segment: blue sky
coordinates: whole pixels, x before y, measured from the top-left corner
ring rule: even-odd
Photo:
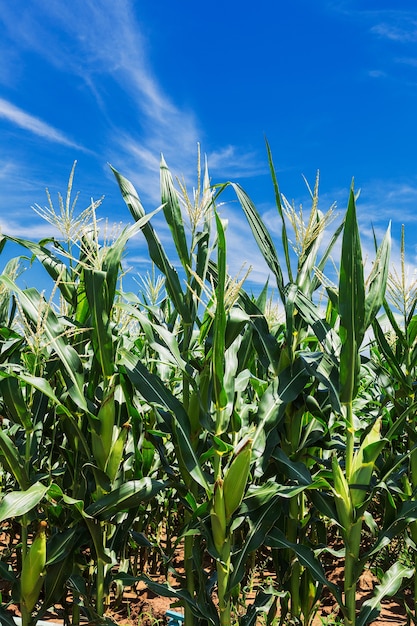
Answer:
[[[107,162],[133,181],[148,211],[159,205],[159,156],[162,151],[174,175],[184,176],[191,186],[195,180],[197,143],[207,155],[212,182],[237,181],[248,191],[273,232],[278,238],[278,226],[263,137],[270,141],[282,193],[296,204],[310,204],[303,176],[312,184],[319,169],[321,208],[325,212],[334,201],[343,213],[352,176],[361,192],[358,208],[365,253],[372,250],[372,225],[380,235],[392,219],[395,260],[398,256],[398,239],[402,222],[406,225],[407,259],[413,272],[417,258],[417,9],[414,1],[259,0],[255,3],[232,0],[212,0],[208,4],[188,1],[74,0],[67,4],[59,0],[15,0],[0,7],[0,133],[0,225],[3,233],[39,239],[52,231],[29,207],[46,204],[45,187],[55,199],[58,191],[64,192],[71,166],[77,160],[74,190],[80,190],[79,208],[104,195],[99,214],[111,221],[127,223],[130,219]],[[228,236],[230,273],[236,273],[244,259],[253,264],[252,281],[261,283],[268,273],[249,234],[238,204],[229,203],[220,210],[229,221]],[[145,266],[146,250],[138,239],[129,253],[135,271]]]

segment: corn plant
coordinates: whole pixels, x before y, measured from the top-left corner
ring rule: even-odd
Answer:
[[[31,626],[53,605],[60,602],[76,626],[83,613],[91,622],[104,619],[111,585],[122,595],[123,585],[145,580],[150,588],[184,606],[186,624],[255,626],[260,612],[270,624],[279,605],[280,619],[310,624],[325,585],[330,589],[342,610],[345,624],[364,626],[377,616],[383,597],[395,593],[415,569],[399,562],[382,575],[373,595],[357,611],[356,585],[363,568],[400,534],[414,550],[417,540],[415,405],[414,385],[416,354],[415,292],[405,287],[404,264],[399,277],[388,279],[389,230],[378,248],[370,277],[365,281],[354,191],[350,192],[346,216],[322,248],[322,242],[333,217],[333,208],[324,214],[319,210],[318,180],[311,191],[311,211],[296,210],[280,192],[270,150],[266,145],[282,239],[276,245],[251,199],[237,182],[211,188],[207,165],[202,169],[198,153],[197,188],[191,196],[184,181],[175,182],[165,161],[161,159],[161,208],[147,214],[133,185],[114,169],[115,178],[134,222],[109,241],[102,237],[96,214],[97,202],[77,215],[72,197],[73,168],[65,198],[59,197],[57,211],[48,193],[48,208],[34,207],[38,214],[58,227],[61,237],[36,242],[3,236],[0,251],[12,239],[39,261],[52,281],[50,296],[18,287],[19,259],[11,261],[0,276],[0,399],[3,418],[0,430],[1,522],[12,521],[22,540],[16,550],[18,573],[0,562],[0,573],[12,584],[12,599],[20,604],[24,626]],[[228,276],[227,229],[217,200],[227,187],[234,189],[259,247],[275,279],[283,314],[279,319],[269,311],[269,282],[256,297],[246,293],[245,280]],[[142,278],[141,294],[123,293],[122,256],[135,233],[141,233],[153,265],[152,277]],[[244,607],[246,578],[260,551],[271,554],[276,573],[267,589],[259,588],[252,606]],[[333,551],[327,536],[329,526],[342,537],[345,574],[343,591],[328,581],[323,566],[323,556]],[[151,571],[140,572],[141,550],[179,579],[180,588],[154,582]],[[324,274],[335,244],[343,231],[338,287],[331,286]],[[169,256],[157,233],[156,213],[169,227],[173,245]],[[178,546],[184,546],[185,579],[173,569],[171,557]],[[166,548],[159,541],[160,530],[169,523]],[[12,624],[8,611],[0,610],[2,623]],[[365,547],[361,539],[365,526],[370,537]]]
[[[325,215],[318,209],[318,177],[314,190],[310,191],[312,203],[308,221],[304,220],[301,208],[299,213],[280,193],[269,144],[267,148],[278,216],[281,223],[281,242],[283,262],[263,221],[252,201],[241,187],[234,183],[227,183],[234,189],[265,260],[275,277],[279,294],[284,307],[285,319],[280,349],[270,351],[268,366],[277,378],[271,382],[271,388],[279,389],[285,376],[292,377],[292,390],[286,397],[272,403],[274,419],[269,418],[266,434],[270,431],[268,450],[273,455],[274,445],[278,447],[289,460],[297,461],[309,453],[306,444],[311,446],[323,439],[325,425],[318,404],[309,400],[310,408],[306,404],[305,397],[312,398],[320,381],[317,376],[318,358],[316,367],[300,356],[306,346],[312,354],[317,341],[302,316],[296,316],[296,299],[302,297],[309,302],[321,284],[319,277],[341,232],[342,224],[337,228],[323,254],[319,257],[321,239],[333,216],[333,207]],[[304,569],[292,550],[288,549],[282,569],[285,578],[291,570],[290,580],[285,583],[283,578],[280,583],[289,589],[291,598],[290,609],[292,616],[299,619],[302,613],[308,623],[312,611],[310,590],[304,594],[304,600],[300,596],[300,577],[309,578],[308,570],[303,574]],[[302,492],[289,499],[287,516],[284,525],[285,531],[289,545],[298,541],[301,521],[305,518],[305,496]],[[287,224],[288,219],[294,231],[294,255],[291,251],[291,244]],[[277,467],[279,480],[286,480],[288,476],[280,474]],[[306,588],[310,588],[313,583],[312,579],[306,581]],[[316,416],[309,410],[315,405]],[[296,269],[292,269],[295,255]],[[269,331],[261,333],[265,339]],[[268,463],[269,453],[263,457]],[[317,588],[316,600],[321,589]],[[310,432],[310,437],[305,437],[306,432]],[[283,553],[278,560],[283,561]],[[313,373],[315,381],[310,380]],[[281,607],[285,613],[284,602]],[[269,394],[264,397],[266,403]]]
[[[67,530],[52,535],[52,557],[47,558],[45,584],[47,601],[57,601],[58,588],[53,585],[53,576],[60,581],[62,593],[71,576],[75,561],[69,562],[62,550],[63,545],[71,546],[73,559],[82,546],[79,540],[89,542],[95,553],[95,608],[84,606],[92,614],[104,615],[111,565],[117,563],[112,548],[116,540],[120,544],[120,529],[130,530],[121,524],[123,516],[151,498],[164,486],[163,482],[126,471],[124,453],[130,431],[129,403],[125,400],[123,379],[117,362],[118,340],[117,336],[116,291],[122,253],[129,238],[142,227],[148,218],[121,233],[111,246],[100,246],[94,208],[83,213],[82,232],[69,231],[73,216],[70,202],[71,176],[66,202],[60,200],[61,214],[54,213],[51,204],[47,216],[61,226],[68,239],[63,243],[51,240],[52,248],[24,240],[14,240],[33,252],[56,282],[54,290],[60,290],[67,318],[55,312],[52,299],[48,303],[36,289],[21,290],[9,276],[2,276],[2,285],[15,295],[21,325],[26,336],[7,346],[9,357],[2,373],[1,390],[6,417],[24,433],[24,454],[19,458],[19,436],[13,439],[3,430],[0,440],[4,465],[15,475],[21,489],[31,489],[35,467],[42,472],[47,483],[43,496],[59,501],[62,509],[68,509]],[[22,515],[22,576],[29,566],[25,567],[26,554],[32,554],[27,535],[28,512]],[[35,592],[26,600],[26,585],[22,585],[22,603],[29,621],[34,605]],[[68,461],[59,480],[57,449]],[[50,517],[54,509],[46,501],[36,503]],[[73,624],[79,621],[78,605],[74,604]],[[81,252],[77,263],[71,253],[73,246]],[[50,441],[45,436],[51,424],[54,438]],[[82,588],[75,583],[74,592],[85,596]],[[46,452],[35,449],[35,444],[46,445]],[[8,516],[14,516],[12,507],[8,507]],[[91,219],[87,225],[84,219],[88,213]],[[81,525],[88,533],[77,532]],[[44,458],[49,461],[45,469],[42,464]],[[65,322],[72,316],[72,327]],[[25,573],[22,582],[31,578]],[[116,533],[116,521],[121,525]],[[77,580],[74,569],[73,583]],[[43,610],[49,608],[46,601]]]
[[[372,356],[387,374],[389,381],[384,390],[383,399],[389,426],[393,436],[393,452],[408,460],[408,470],[396,484],[400,502],[389,501],[386,506],[394,519],[400,517],[404,507],[408,505],[411,509],[417,484],[417,462],[414,412],[416,407],[415,390],[416,368],[416,319],[415,310],[417,303],[416,285],[415,280],[409,279],[406,265],[405,250],[405,234],[403,225],[401,235],[400,258],[400,266],[389,273],[386,298],[384,302],[385,319],[379,320],[375,319],[373,325],[376,340]],[[416,556],[417,527],[410,514],[408,542],[414,553],[414,569],[417,565]],[[414,575],[414,603],[413,612],[408,614],[415,621],[417,612],[417,593],[416,578]]]

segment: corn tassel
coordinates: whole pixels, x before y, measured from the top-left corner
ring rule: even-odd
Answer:
[[[233,514],[239,507],[242,501],[246,488],[249,475],[252,449],[252,442],[249,438],[237,453],[225,475],[223,487],[226,519],[228,524]]]
[[[21,587],[20,593],[21,595],[21,601],[28,613],[32,612],[38,600],[42,586],[45,573],[46,555],[46,531],[47,523],[43,521],[39,525],[39,529],[27,554],[23,563],[20,583]]]

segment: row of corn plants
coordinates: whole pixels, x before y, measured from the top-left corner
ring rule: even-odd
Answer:
[[[160,171],[161,207],[147,213],[132,182],[112,169],[133,223],[109,236],[96,215],[98,202],[79,212],[72,194],[73,168],[66,195],[35,211],[58,229],[60,236],[36,242],[3,235],[0,251],[12,244],[22,246],[22,255],[6,264],[0,278],[0,522],[4,540],[0,563],[0,575],[4,583],[0,620],[7,626],[14,624],[8,605],[19,605],[23,626],[34,626],[51,607],[59,606],[65,624],[114,623],[106,613],[110,604],[122,601],[124,588],[144,580],[150,589],[184,608],[185,626],[273,623],[311,624],[325,590],[333,595],[344,624],[364,626],[378,616],[383,598],[409,590],[408,620],[417,621],[416,561],[417,557],[417,454],[415,384],[417,321],[417,288],[407,280],[403,237],[401,267],[390,273],[390,230],[375,246],[375,257],[367,277],[356,214],[357,199],[352,185],[341,224],[333,226],[334,210],[319,210],[318,178],[311,192],[311,207],[305,216],[281,195],[269,146],[267,152],[281,236],[276,242],[244,189],[233,181],[212,187],[207,168],[198,157],[197,185],[191,194],[183,181],[176,182],[162,157]],[[245,278],[229,277],[225,198],[236,198],[271,273],[270,282],[256,295],[248,294]],[[154,270],[140,279],[136,293],[124,291],[124,256],[138,247],[146,252]],[[47,295],[33,287],[21,287],[23,258],[41,264],[52,287]],[[380,580],[371,597],[358,607],[357,586],[364,569],[375,563]],[[345,567],[342,586],[328,578],[328,564],[336,560]],[[156,226],[163,221],[169,229],[172,245],[164,246]],[[247,584],[259,568],[255,597],[246,603]],[[263,582],[259,570],[268,558],[268,582]],[[383,556],[397,549],[393,565]],[[176,568],[178,550],[183,556],[183,569]]]

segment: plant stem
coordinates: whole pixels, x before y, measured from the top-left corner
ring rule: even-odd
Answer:
[[[74,594],[72,609],[72,626],[79,626],[80,622],[80,607],[78,602],[76,602],[75,596]]]
[[[96,608],[97,614],[101,617],[103,617],[105,609],[105,591],[104,587],[105,573],[105,563],[101,557],[97,555],[97,570],[96,593]],[[106,547],[106,529],[105,522],[100,524],[102,531],[102,541],[103,549],[107,548]]]
[[[291,598],[291,617],[300,617],[300,581],[301,571],[300,564],[296,556],[291,565],[291,578],[290,582]],[[287,534],[288,540],[292,543],[297,543],[299,506],[299,499],[297,495],[296,497],[291,498],[289,504],[289,514]],[[291,559],[295,555],[290,551],[289,551]]]
[[[345,416],[346,422],[346,451],[345,464],[346,478],[349,483],[351,475],[354,453],[354,441],[355,433],[353,419],[353,405],[352,400],[344,405],[344,407],[346,412]]]
[[[194,597],[195,589],[194,575],[193,558],[193,554],[194,536],[186,536],[184,539],[184,565],[186,581],[186,587],[192,599]],[[185,603],[184,610],[184,626],[193,626],[194,620],[193,614],[189,606]],[[191,517],[190,513],[186,510],[185,523],[187,523]]]
[[[32,619],[31,614],[27,609],[23,602],[22,604],[21,602],[20,610],[21,612],[21,616],[22,626],[31,626]]]
[[[354,626],[356,622],[356,599],[357,577],[355,569],[359,556],[361,539],[362,520],[361,518],[354,522],[350,529],[347,529],[345,536],[345,546],[346,544],[345,557],[344,587],[345,597],[345,626]]]
[[[219,608],[220,626],[231,626],[231,606],[230,597],[227,597],[227,589],[230,571],[230,560],[231,556],[230,539],[226,539],[222,553],[222,561],[217,560],[218,591]]]
[[[21,568],[22,573],[24,565],[28,552],[28,526],[29,522],[28,517],[25,513],[23,516],[22,514],[21,529],[21,557],[22,561]],[[30,465],[31,451],[32,435],[30,430],[26,430],[25,453],[25,468],[28,476],[30,476]],[[28,612],[27,607],[20,597],[20,607],[22,619],[22,626],[30,626],[31,622],[31,612]]]

